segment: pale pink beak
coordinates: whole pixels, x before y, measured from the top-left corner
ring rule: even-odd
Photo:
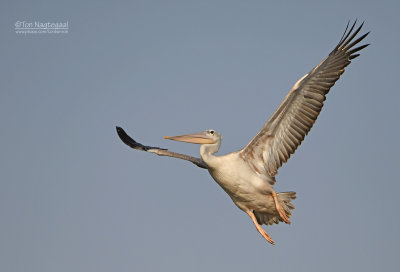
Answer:
[[[200,133],[187,134],[176,136],[165,136],[164,139],[166,139],[183,142],[199,144],[211,144],[215,143],[214,139],[209,136],[206,132],[198,132]]]

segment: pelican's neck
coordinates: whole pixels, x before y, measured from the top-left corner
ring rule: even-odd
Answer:
[[[219,140],[217,143],[211,144],[202,144],[200,147],[200,154],[204,162],[209,166],[213,166],[214,165],[217,158],[214,154],[217,152],[218,152],[221,142]]]

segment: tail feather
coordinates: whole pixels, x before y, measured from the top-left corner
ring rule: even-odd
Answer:
[[[277,193],[278,201],[279,199],[281,205],[284,209],[288,218],[292,217],[291,216],[291,210],[295,209],[295,207],[293,203],[291,203],[291,200],[296,199],[296,193],[294,192],[280,192],[282,193]],[[271,225],[276,224],[283,221],[279,214],[275,211],[272,213],[265,213],[254,211],[255,216],[259,224]]]

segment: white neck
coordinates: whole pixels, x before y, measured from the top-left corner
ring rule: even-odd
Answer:
[[[200,147],[200,154],[203,160],[208,166],[212,166],[215,164],[217,157],[213,155],[217,152],[218,152],[221,142],[222,141],[219,141],[213,144],[202,144]]]

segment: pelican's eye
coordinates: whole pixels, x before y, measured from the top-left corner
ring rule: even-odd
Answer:
[[[212,130],[207,131],[210,133],[208,134],[214,135],[216,133],[214,132],[216,131]]]

